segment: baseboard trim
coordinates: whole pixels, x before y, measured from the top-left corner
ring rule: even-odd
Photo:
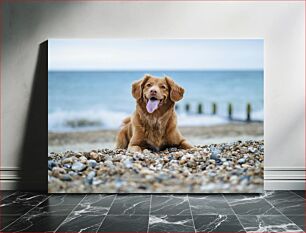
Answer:
[[[264,171],[306,171],[306,168],[304,167],[266,167],[265,166]]]
[[[305,190],[305,180],[290,180],[286,179],[288,180],[265,180],[264,183],[264,190]]]
[[[1,175],[0,178],[0,180],[8,180],[9,181],[10,180],[12,181],[17,180],[15,181],[21,180],[21,178],[15,175]]]
[[[1,169],[0,167],[0,172],[11,171],[20,171],[21,169],[17,167],[2,167]]]
[[[0,169],[0,186],[1,190],[16,190],[18,187],[18,183],[19,183],[21,179],[19,176],[19,172],[21,169],[17,167],[3,167],[1,168]]]
[[[303,167],[265,167],[264,172],[264,189],[267,190],[305,190],[305,168]]]
[[[0,180],[0,186],[1,190],[17,190],[18,185],[18,181],[16,180]]]
[[[305,180],[305,175],[289,175],[291,176],[285,175],[265,175],[264,178],[264,180]]]

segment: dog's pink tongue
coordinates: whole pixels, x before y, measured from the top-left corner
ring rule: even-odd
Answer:
[[[148,112],[151,113],[153,112],[158,108],[159,100],[151,100],[149,99],[146,106]]]

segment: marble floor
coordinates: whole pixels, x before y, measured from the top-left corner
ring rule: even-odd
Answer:
[[[162,195],[158,194],[150,195],[128,194],[108,195],[92,194],[50,195],[38,193],[1,191],[0,195],[1,199],[0,206],[0,232],[7,232],[304,232],[305,208],[304,191],[268,191],[261,195],[249,194],[244,195],[238,194],[212,194],[206,195],[202,194],[186,195]]]

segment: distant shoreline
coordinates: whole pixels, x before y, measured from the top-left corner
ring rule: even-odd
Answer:
[[[186,137],[193,145],[200,145],[216,143],[229,142],[240,140],[244,141],[247,140],[262,140],[264,133],[263,122],[253,122],[249,123],[241,122],[235,122],[221,125],[194,127],[181,127],[179,128],[184,137]],[[102,148],[108,148],[113,149],[115,145],[115,140],[118,130],[104,130],[76,132],[48,132],[48,152],[61,152],[69,150],[80,151]]]

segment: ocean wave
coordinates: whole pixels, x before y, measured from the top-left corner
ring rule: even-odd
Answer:
[[[48,130],[51,132],[60,132],[83,131],[93,130],[110,129],[118,129],[122,123],[122,120],[131,114],[124,112],[102,110],[88,110],[86,111],[79,111],[75,112],[71,111],[59,111],[48,114]],[[178,114],[178,125],[183,127],[186,126],[207,126],[225,124],[230,122],[226,116],[215,115],[193,114],[180,113],[182,114]],[[252,120],[263,120],[263,112],[254,112],[252,116]],[[245,114],[238,113],[233,116],[233,120],[245,120]]]
[[[115,112],[103,110],[88,110],[86,111],[76,111],[78,112],[70,111],[59,111],[48,114],[48,130],[53,132],[78,131],[82,131],[104,129],[117,129],[121,124],[123,119],[129,115],[123,112]]]

